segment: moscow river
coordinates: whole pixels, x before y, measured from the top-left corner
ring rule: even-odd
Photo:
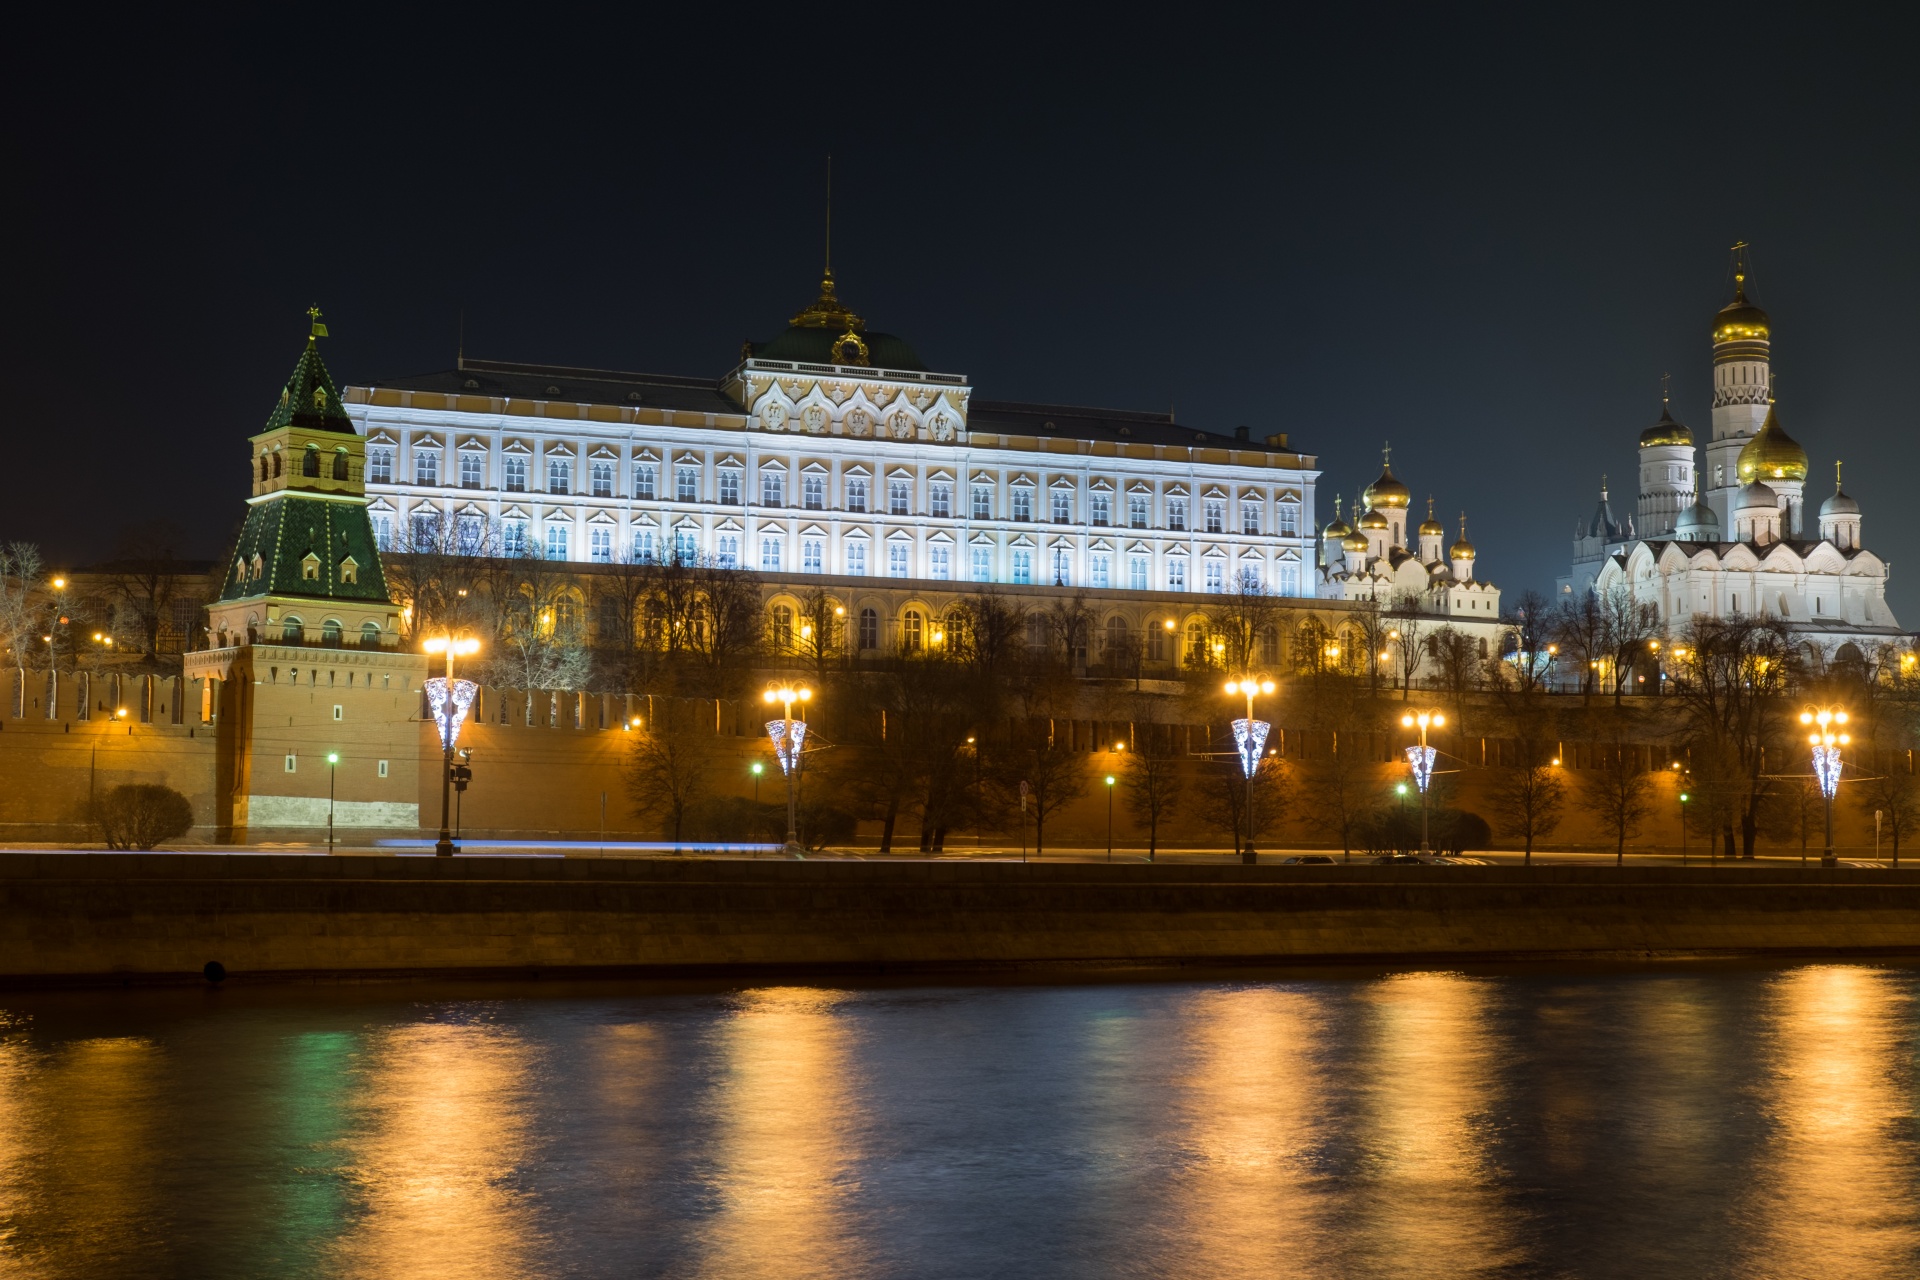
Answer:
[[[1131,981],[701,987],[619,984],[319,986],[0,995],[0,1275],[30,1277],[548,1277],[1402,1277],[1912,1277],[1920,1274],[1920,1147],[1915,1124],[1920,969],[1852,963],[1793,966],[1246,974]]]

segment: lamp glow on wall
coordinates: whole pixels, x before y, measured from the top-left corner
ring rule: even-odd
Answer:
[[[1272,695],[1277,686],[1270,677],[1249,675],[1226,683],[1223,690],[1228,694],[1245,696],[1246,716],[1231,721],[1231,729],[1247,785],[1246,800],[1247,834],[1242,853],[1242,861],[1251,863],[1257,860],[1254,838],[1254,782],[1270,729],[1270,722],[1253,719],[1253,701],[1256,694]]]

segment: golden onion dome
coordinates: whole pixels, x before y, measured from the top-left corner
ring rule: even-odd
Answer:
[[[1455,560],[1472,560],[1477,556],[1472,543],[1467,539],[1466,528],[1466,522],[1464,514],[1461,519],[1461,530],[1460,537],[1449,549],[1449,558]]]
[[[1389,465],[1384,464],[1381,476],[1363,492],[1362,499],[1367,506],[1374,509],[1406,509],[1410,502],[1410,490],[1394,476]]]
[[[1429,498],[1427,518],[1418,526],[1417,532],[1420,537],[1444,537],[1444,527],[1433,516],[1433,499]]]
[[[1365,536],[1355,531],[1346,536],[1341,543],[1343,547],[1347,552],[1364,553],[1369,549],[1369,543]]]
[[[1747,300],[1744,293],[1744,273],[1736,274],[1736,291],[1734,300],[1716,314],[1713,327],[1713,342],[1717,344],[1752,341],[1767,342],[1770,338],[1770,319],[1765,311]]]
[[[1742,482],[1784,480],[1804,481],[1807,475],[1808,459],[1805,450],[1785,432],[1778,419],[1775,407],[1771,405],[1761,430],[1748,441],[1739,454],[1737,464],[1737,476]]]
[[[1327,541],[1334,542],[1344,538],[1354,531],[1345,521],[1343,516],[1344,504],[1341,497],[1336,496],[1334,519],[1324,528],[1323,534]]]
[[[1358,528],[1362,530],[1386,530],[1390,527],[1387,518],[1378,510],[1370,508],[1359,518]]]
[[[1690,430],[1673,418],[1667,406],[1663,403],[1662,417],[1658,422],[1641,433],[1639,444],[1641,448],[1661,446],[1692,446],[1694,442]]]

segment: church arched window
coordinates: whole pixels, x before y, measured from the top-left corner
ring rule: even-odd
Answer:
[[[302,467],[302,476],[318,478],[321,474],[320,467],[320,456],[317,446],[308,445],[304,453]]]
[[[273,468],[273,477],[278,478],[282,473],[282,467],[280,454],[276,451],[273,456],[272,464]]]
[[[269,479],[269,461],[267,456],[264,452],[260,458],[260,480],[264,482]]]
[[[336,451],[333,461],[332,479],[339,481],[345,481],[349,479],[349,456],[344,448]]]

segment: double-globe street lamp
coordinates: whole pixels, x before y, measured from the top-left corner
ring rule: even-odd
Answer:
[[[1252,864],[1258,860],[1254,840],[1254,783],[1270,728],[1270,722],[1253,719],[1253,701],[1256,694],[1274,694],[1276,683],[1269,677],[1248,675],[1226,683],[1224,688],[1227,695],[1243,694],[1246,701],[1246,717],[1233,721],[1231,726],[1238,754],[1246,780],[1246,800],[1247,834],[1242,854],[1243,863]]]
[[[766,726],[787,783],[787,833],[785,851],[788,856],[799,857],[803,854],[797,831],[796,785],[807,728],[806,722],[792,717],[793,703],[810,701],[813,690],[803,685],[782,684],[767,687],[762,698],[768,704],[779,702],[783,707],[782,719],[767,721]]]
[[[424,685],[439,732],[443,751],[442,819],[435,851],[437,856],[451,856],[456,850],[449,825],[453,776],[454,747],[466,715],[479,688],[474,681],[454,678],[455,656],[469,656],[479,651],[479,640],[471,638],[456,638],[449,632],[425,641],[423,648],[426,653],[445,653],[445,676],[428,678]]]
[[[1445,723],[1442,714],[1424,711],[1403,715],[1401,722],[1404,727],[1419,727],[1419,745],[1410,745],[1405,750],[1421,799],[1422,830],[1421,837],[1421,851],[1423,855],[1430,854],[1428,794],[1436,753],[1427,743],[1427,734],[1429,727],[1439,728]]]
[[[1841,747],[1850,743],[1849,734],[1836,731],[1849,721],[1846,711],[1826,708],[1808,708],[1800,717],[1802,724],[1812,727],[1810,739],[1814,771],[1824,800],[1825,816],[1825,841],[1822,865],[1829,868],[1837,865],[1833,836],[1833,802],[1842,770]]]

